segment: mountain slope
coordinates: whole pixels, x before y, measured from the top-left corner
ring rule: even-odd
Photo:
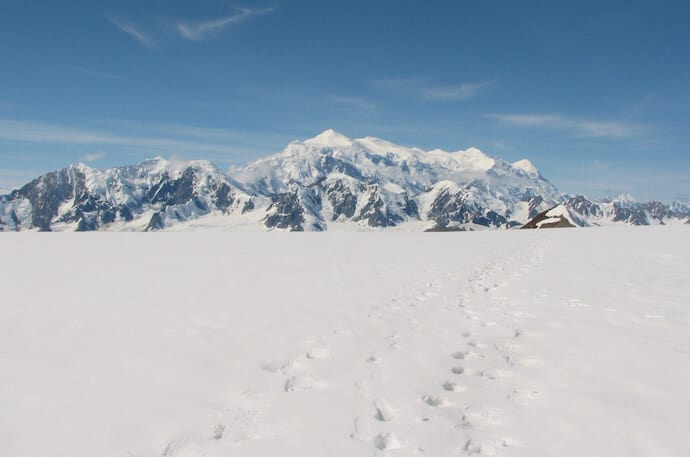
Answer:
[[[570,196],[560,204],[535,216],[521,228],[583,227],[609,225],[615,224],[644,225],[690,224],[690,207],[677,202],[671,205],[667,205],[658,201],[642,202],[637,202],[627,196],[616,199],[599,202],[590,200],[583,196]]]
[[[298,220],[300,214],[311,214],[314,228],[323,229],[335,222],[351,221],[367,227],[392,227],[415,221],[427,222],[426,226],[445,228],[454,225],[472,224],[487,227],[506,227],[518,216],[535,196],[541,196],[546,206],[558,200],[560,193],[534,169],[528,169],[522,164],[514,166],[502,160],[489,157],[477,149],[452,152],[437,150],[428,151],[396,145],[377,138],[350,139],[330,129],[316,137],[302,142],[294,140],[283,152],[256,161],[241,169],[233,170],[232,176],[246,192],[273,198],[277,195],[291,204],[270,208],[266,226],[273,227],[275,219],[284,222],[285,217],[275,218],[271,212]]]
[[[41,176],[3,198],[0,204],[0,222],[7,229],[35,228],[44,231],[55,229],[84,231],[95,230],[110,226],[143,230],[161,229],[171,220],[182,220],[201,217],[214,211],[226,213],[244,208],[252,199],[237,189],[221,171],[206,161],[197,161],[177,163],[156,157],[134,166],[117,167],[105,170],[94,170],[82,164],[74,164],[64,169]]]
[[[658,202],[640,204],[623,199],[605,202],[594,202],[582,196],[570,197],[562,194],[526,159],[511,163],[489,156],[475,148],[451,152],[401,146],[373,137],[351,139],[332,130],[327,130],[316,137],[303,141],[293,141],[281,152],[224,173],[206,161],[175,162],[156,157],[136,165],[97,170],[78,164],[43,175],[0,199],[0,230],[151,230],[213,227],[235,229],[240,225],[253,229],[301,231],[343,229],[467,230],[518,227],[561,202],[582,226],[621,223],[640,225],[686,221],[690,210],[684,205],[668,206]]]

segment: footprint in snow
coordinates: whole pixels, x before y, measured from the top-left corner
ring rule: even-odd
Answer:
[[[459,375],[471,375],[475,373],[473,369],[460,366],[455,366],[451,368],[451,372],[454,374]]]
[[[260,368],[264,371],[271,373],[286,373],[287,371],[295,369],[299,367],[299,365],[292,356],[283,360],[267,361],[260,364]]]
[[[401,444],[397,437],[393,434],[389,432],[377,434],[372,441],[375,448],[381,450],[392,450],[401,448]]]
[[[511,377],[514,375],[512,371],[508,370],[497,369],[495,370],[484,370],[479,372],[479,376],[484,379],[491,380],[496,380]]]
[[[395,409],[390,406],[385,400],[379,400],[374,403],[374,418],[379,421],[384,422],[388,422],[392,420],[395,416]]]
[[[464,449],[465,453],[471,455],[482,455],[493,456],[498,455],[500,449],[503,448],[508,447],[508,442],[505,440],[500,440],[496,442],[492,443],[481,443],[475,442],[471,439],[466,442]]]
[[[459,360],[467,360],[477,358],[481,355],[477,353],[472,351],[457,351],[450,356],[453,358]]]
[[[472,341],[467,342],[468,346],[478,349],[485,348],[486,346],[485,344],[481,342],[476,340],[472,340]]]
[[[225,431],[226,426],[222,423],[218,423],[220,424],[217,424],[212,433],[211,438],[215,440],[220,440],[223,438]]]
[[[501,419],[504,414],[501,410],[492,408],[476,410],[472,408],[468,407],[462,413],[461,423],[456,428],[470,428],[492,426],[500,425],[503,421]]]
[[[519,405],[524,406],[528,404],[533,400],[540,398],[540,392],[535,390],[527,390],[515,389],[507,395],[507,398],[512,401]]]
[[[306,352],[305,356],[309,359],[324,359],[328,358],[332,355],[331,354],[329,350],[324,348],[320,348],[316,347],[318,348],[313,348]]]
[[[323,389],[327,388],[329,386],[323,382],[317,381],[309,377],[300,375],[296,375],[289,378],[284,382],[283,387],[283,392],[295,392],[312,390]]]
[[[453,381],[448,380],[443,383],[442,386],[444,390],[454,392],[461,392],[466,390],[464,387]]]
[[[422,397],[422,401],[428,405],[434,407],[442,407],[448,405],[448,401],[444,398],[439,396],[429,395],[425,395]]]

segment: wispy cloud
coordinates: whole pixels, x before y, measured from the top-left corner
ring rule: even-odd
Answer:
[[[150,37],[133,24],[121,18],[111,16],[107,16],[108,20],[121,31],[133,38],[142,45],[150,49],[157,49],[158,47],[157,43]]]
[[[100,79],[115,81],[127,81],[126,79],[120,76],[115,74],[94,69],[86,67],[78,66],[70,66],[69,69],[74,72],[88,76]]]
[[[263,131],[258,136],[244,130],[232,130],[221,128],[201,127],[194,125],[188,125],[173,123],[167,123],[145,122],[115,119],[83,119],[101,125],[125,129],[133,134],[140,134],[148,136],[158,136],[178,138],[182,137],[187,139],[202,140],[207,143],[252,145],[256,147],[272,146],[277,144],[282,146],[283,136],[279,136]]]
[[[365,98],[352,96],[328,95],[324,100],[329,103],[332,103],[347,106],[353,108],[370,111],[376,109],[377,105],[373,102]]]
[[[447,85],[434,84],[419,78],[391,78],[389,79],[377,79],[370,82],[371,86],[377,89],[395,93],[412,97],[428,102],[455,102],[467,100],[476,96],[489,87],[495,81],[489,80],[474,82],[469,82]]]
[[[234,24],[245,21],[253,17],[269,14],[276,10],[273,8],[253,9],[247,8],[236,8],[236,14],[195,22],[179,21],[177,25],[177,31],[184,38],[197,41],[202,40]]]
[[[106,155],[105,152],[101,151],[95,151],[97,152],[89,153],[83,156],[82,160],[86,162],[91,162],[98,161],[104,159]]]
[[[470,83],[464,83],[456,85],[440,86],[434,86],[426,87],[422,92],[422,96],[425,100],[434,101],[461,101],[471,98],[475,96],[492,84],[492,81],[482,81],[484,82]]]
[[[182,130],[159,136],[143,135],[124,135],[115,133],[69,127],[65,126],[32,122],[0,119],[0,140],[32,143],[53,144],[93,145],[101,146],[112,145],[144,151],[148,154],[155,153],[166,153],[217,154],[225,160],[231,159],[238,154],[244,155],[251,154],[264,154],[271,151],[260,150],[240,140],[234,142],[224,141],[201,141],[191,138],[203,132],[191,127],[186,131]]]
[[[602,121],[579,119],[557,114],[487,114],[486,117],[493,119],[503,124],[520,127],[548,129],[566,131],[578,137],[623,138],[631,137],[639,134],[642,129],[640,125],[626,123],[622,122]]]

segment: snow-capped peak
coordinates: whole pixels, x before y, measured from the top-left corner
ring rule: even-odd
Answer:
[[[495,159],[492,158],[479,149],[474,147],[467,148],[468,149],[454,153],[455,156],[461,158],[463,162],[469,165],[473,168],[487,170],[491,169],[496,163]]]
[[[186,160],[175,157],[167,158],[161,156],[157,156],[138,163],[137,167],[149,173],[159,174],[164,173],[168,173],[173,176],[178,176],[189,168],[193,169],[201,173],[211,176],[218,176],[223,174],[214,164],[207,160],[200,159],[194,160]]]
[[[323,147],[346,147],[352,145],[352,140],[344,135],[332,129],[328,129],[314,137],[304,141],[303,143],[310,146]]]
[[[516,169],[520,170],[524,172],[531,177],[538,177],[540,173],[538,169],[527,159],[522,159],[512,163],[511,166]]]
[[[67,169],[74,170],[81,172],[86,172],[91,170],[91,168],[87,165],[81,162],[77,162],[70,164]]]
[[[623,203],[632,203],[636,201],[634,197],[630,196],[632,195],[626,193],[622,193],[617,196],[614,196],[611,200],[612,202]]]

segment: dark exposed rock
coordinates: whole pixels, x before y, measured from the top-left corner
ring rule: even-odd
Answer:
[[[378,186],[371,186],[369,194],[369,198],[362,208],[359,215],[354,219],[358,221],[365,221],[371,227],[389,227],[394,226],[403,220],[400,216],[389,211],[378,190]]]
[[[334,220],[338,219],[341,215],[348,219],[353,218],[357,205],[357,196],[352,193],[350,189],[341,179],[333,183],[325,189],[327,197],[333,209],[333,214],[332,219]]]
[[[16,228],[16,230],[19,230],[20,228],[21,223],[15,211],[13,209],[10,213],[10,217],[13,223]]]
[[[212,199],[214,205],[223,212],[226,212],[229,207],[231,206],[234,201],[232,189],[229,185],[225,183],[221,183],[217,189]]]
[[[587,217],[603,217],[603,212],[601,208],[597,203],[593,202],[585,197],[581,195],[569,198],[564,203],[565,206],[573,210],[580,215]]]
[[[473,231],[471,230],[473,229],[462,226],[444,226],[434,225],[434,226],[425,230],[425,232],[456,232]]]
[[[271,205],[268,209],[269,213],[264,220],[265,226],[271,228],[288,229],[291,231],[304,231],[304,211],[301,205],[296,191],[279,194],[273,196]]]
[[[404,201],[401,205],[401,210],[402,208],[403,213],[410,217],[414,218],[419,219],[418,205],[410,196],[406,191],[403,196]]]
[[[388,167],[396,166],[397,165],[395,161],[395,155],[391,153],[387,153],[386,155],[380,155],[376,154],[366,153],[366,157],[370,159],[373,163],[377,165],[382,164]]]
[[[152,216],[150,220],[145,229],[145,231],[155,231],[164,229],[165,226],[162,218],[160,213],[156,211]]]
[[[248,199],[250,200],[245,201],[241,213],[244,214],[254,209],[255,207],[255,205],[252,199]]]
[[[650,201],[641,205],[641,208],[654,219],[661,224],[664,224],[664,219],[668,217],[673,217],[674,214],[667,205],[657,201]]]
[[[98,229],[98,225],[94,218],[86,216],[82,216],[79,220],[76,230],[77,232],[90,231],[94,231]]]
[[[130,221],[133,220],[133,216],[132,212],[128,206],[123,206],[119,208],[119,214],[122,219],[126,221]]]
[[[528,199],[528,214],[530,219],[536,217],[539,213],[538,207],[544,202],[543,197],[539,196],[533,196]]]
[[[358,180],[364,180],[363,176],[361,172],[358,168],[347,162],[340,160],[336,158],[331,155],[324,155],[322,161],[322,166],[323,170],[327,173],[338,172],[354,178]]]
[[[521,227],[521,229],[528,229],[551,228],[560,228],[575,227],[575,225],[571,224],[568,219],[561,215],[557,216],[558,220],[554,222],[542,223],[542,221],[552,218],[551,216],[547,216],[547,213],[553,209],[552,207],[551,209],[541,212],[537,216]]]
[[[452,222],[463,224],[471,222],[472,216],[472,212],[465,204],[465,200],[466,194],[462,191],[453,194],[447,189],[443,189],[438,194],[436,198],[431,205],[427,218],[435,221],[436,227],[447,227]]]
[[[10,194],[12,199],[27,198],[31,204],[32,225],[42,231],[50,231],[53,218],[57,215],[58,210],[62,203],[73,198],[77,194],[83,193],[84,187],[84,175],[75,166],[55,172],[51,172],[33,180],[24,186]]]
[[[613,222],[626,222],[635,225],[650,225],[646,214],[643,209],[638,206],[624,206],[618,202],[614,202],[614,213]]]
[[[507,225],[508,222],[505,217],[499,214],[494,211],[490,210],[483,215],[478,215],[473,217],[472,222],[476,224],[481,225],[488,227],[501,227]]]

